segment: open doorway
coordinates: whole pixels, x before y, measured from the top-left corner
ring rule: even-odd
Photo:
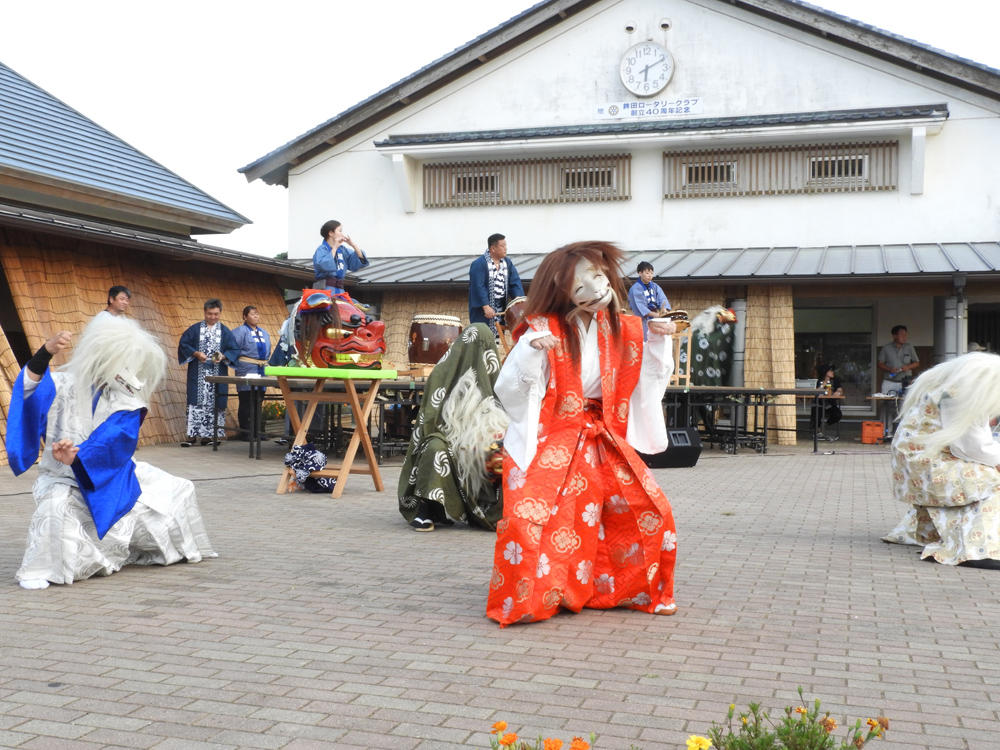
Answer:
[[[873,309],[869,307],[809,307],[794,310],[795,342],[795,375],[797,381],[809,381],[809,387],[815,387],[818,365],[833,364],[844,388],[844,407],[867,410],[871,408],[868,399],[872,392],[872,378],[874,351],[873,340]]]
[[[4,273],[0,270],[0,325],[20,368],[23,367],[31,357],[32,353],[21,321],[13,300],[11,289]]]

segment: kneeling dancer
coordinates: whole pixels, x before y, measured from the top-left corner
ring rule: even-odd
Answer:
[[[674,614],[673,576],[676,553],[676,532],[670,504],[635,450],[657,454],[668,447],[661,400],[673,368],[671,336],[677,328],[671,320],[651,320],[645,346],[641,319],[621,314],[621,250],[605,242],[582,242],[561,248],[546,256],[532,282],[525,314],[527,328],[506,360],[495,389],[511,420],[505,439],[504,480],[504,515],[498,525],[495,558],[486,614],[502,625],[548,619],[562,607],[568,609],[625,607],[658,614]]]
[[[134,322],[122,317],[98,316],[85,328],[69,364],[58,373],[49,373],[49,360],[70,344],[71,333],[62,331],[48,340],[17,377],[11,398],[6,445],[11,469],[19,476],[37,461],[41,438],[46,440],[33,492],[37,507],[30,523],[24,561],[15,576],[23,588],[40,589],[52,583],[66,584],[95,575],[109,575],[129,563],[167,565],[186,558],[190,563],[216,556],[205,532],[192,483],[133,459],[140,427],[147,413],[151,394],[165,372],[167,358],[156,339]]]
[[[908,392],[900,410],[901,417],[892,442],[893,489],[896,499],[912,506],[895,529],[882,539],[887,542],[924,546],[920,557],[949,565],[1000,559],[1000,446],[993,439],[989,421],[1000,414],[1000,356],[976,352],[940,364],[920,375]]]

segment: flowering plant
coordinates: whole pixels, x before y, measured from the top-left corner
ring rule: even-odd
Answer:
[[[848,729],[846,737],[838,741],[833,735],[838,725],[828,712],[821,714],[820,700],[816,699],[811,709],[803,706],[784,708],[784,715],[778,723],[773,722],[767,713],[762,712],[759,704],[749,703],[749,712],[739,713],[739,722],[734,733],[735,704],[730,704],[726,727],[714,724],[707,737],[691,736],[687,742],[687,750],[797,750],[839,750],[862,749],[870,740],[882,737],[889,726],[888,719],[882,716],[866,719],[866,731],[860,719]],[[802,688],[798,687],[799,698],[804,700]]]
[[[517,734],[512,732],[507,733],[508,725],[503,721],[499,721],[492,725],[490,742],[492,750],[590,750],[597,736],[591,732],[589,743],[580,737],[574,737],[570,743],[566,744],[561,740],[553,738],[544,738],[540,737],[532,743],[519,738]]]
[[[282,401],[271,400],[262,402],[262,415],[264,420],[274,420],[283,419],[285,415],[285,405]]]

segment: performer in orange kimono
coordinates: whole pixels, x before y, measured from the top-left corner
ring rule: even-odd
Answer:
[[[620,250],[606,242],[582,242],[564,247],[546,256],[532,282],[525,314],[527,328],[505,362],[494,390],[511,418],[504,445],[504,516],[498,524],[495,558],[486,614],[503,625],[548,619],[562,607],[568,609],[626,607],[656,614],[674,615],[673,575],[676,552],[676,530],[669,502],[636,452],[657,453],[666,449],[668,440],[660,402],[673,368],[670,334],[677,329],[671,320],[651,320],[648,340],[644,345],[641,319],[621,314]]]

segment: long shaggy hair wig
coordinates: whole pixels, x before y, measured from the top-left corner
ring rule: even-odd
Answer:
[[[624,257],[622,252],[615,244],[599,241],[585,241],[564,246],[547,255],[540,265],[531,283],[524,312],[525,317],[541,314],[556,314],[566,334],[565,345],[568,349],[575,365],[579,367],[581,346],[579,337],[568,333],[575,329],[576,321],[583,313],[571,299],[573,282],[577,263],[581,258],[588,260],[608,278],[613,295],[608,310],[608,318],[615,343],[621,346],[621,329],[619,317],[625,296],[620,265]]]
[[[908,391],[901,408],[902,415],[917,406],[925,394],[941,390],[952,400],[956,421],[945,429],[939,430],[926,438],[924,454],[931,457],[956,440],[970,428],[1000,415],[1000,355],[972,352],[942,363],[918,376]]]
[[[90,408],[94,392],[110,384],[126,365],[133,376],[144,383],[137,397],[148,406],[150,398],[165,374],[167,358],[158,340],[131,319],[100,314],[89,323],[77,342],[70,361],[62,370],[74,376],[73,386],[77,405],[85,426],[91,422]]]
[[[458,482],[468,497],[476,498],[488,482],[485,472],[485,464],[491,444],[501,440],[509,424],[509,417],[491,393],[483,394],[477,384],[476,372],[471,368],[464,373],[442,406],[442,431],[452,449]]]

